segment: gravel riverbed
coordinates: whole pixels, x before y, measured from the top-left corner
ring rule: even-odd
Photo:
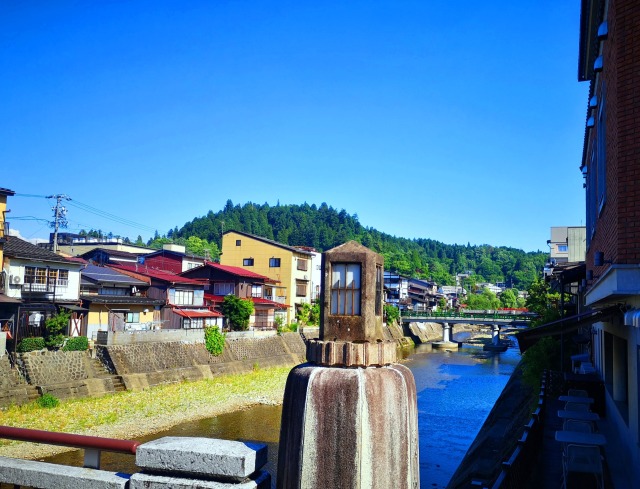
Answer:
[[[117,393],[98,398],[76,399],[61,402],[59,406],[49,409],[40,408],[33,403],[0,411],[0,425],[62,432],[121,439],[133,439],[165,430],[181,423],[241,410],[257,404],[281,404],[287,375],[292,367],[276,367],[242,374],[221,376],[214,379],[159,386],[142,391]],[[64,447],[5,440],[0,440],[0,456],[28,459],[40,459],[72,449]]]

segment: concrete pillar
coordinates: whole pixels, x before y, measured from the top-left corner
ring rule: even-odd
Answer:
[[[492,343],[495,347],[500,345],[500,338],[499,334],[500,330],[500,325],[496,324],[492,324]]]
[[[613,367],[612,371],[613,375],[613,391],[612,393],[614,401],[627,402],[627,343],[624,339],[614,336],[613,339]]]
[[[451,342],[451,325],[448,323],[443,323],[443,341],[446,342]]]

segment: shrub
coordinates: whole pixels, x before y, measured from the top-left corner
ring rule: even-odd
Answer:
[[[209,327],[205,327],[204,333],[205,339],[205,346],[209,353],[215,356],[219,356],[223,353],[224,349],[225,339],[226,335],[220,332],[218,326],[213,326]]]
[[[49,393],[45,393],[35,401],[41,408],[48,408],[46,409],[54,408],[58,406],[60,402],[58,398]]]
[[[399,309],[392,305],[386,304],[385,304],[383,308],[386,319],[386,323],[388,324],[392,324],[397,322],[400,316],[400,314]]]
[[[16,352],[23,353],[33,351],[41,350],[45,348],[45,341],[43,337],[30,337],[28,338],[23,338],[18,344],[16,348]]]
[[[298,324],[296,323],[291,323],[289,326],[289,330],[292,332],[297,332],[298,330]]]
[[[45,343],[48,348],[53,349],[58,348],[62,346],[65,338],[64,333],[69,324],[69,320],[71,316],[70,312],[61,311],[57,314],[45,320]]]
[[[546,370],[557,368],[559,364],[560,354],[560,342],[552,337],[545,337],[539,341],[525,352],[522,357],[523,381],[534,389],[534,391],[538,391],[540,387],[540,383],[544,369]]]
[[[87,336],[78,336],[76,337],[68,337],[63,347],[63,351],[86,351],[89,345]]]
[[[220,307],[225,317],[229,322],[233,331],[243,331],[248,329],[250,318],[254,311],[254,307],[251,300],[242,299],[231,294],[226,295]]]

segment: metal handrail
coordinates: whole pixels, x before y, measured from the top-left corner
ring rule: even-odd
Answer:
[[[12,427],[4,426],[0,426],[0,438],[29,442],[71,447],[85,450],[84,463],[84,467],[99,469],[101,451],[113,452],[131,454],[135,455],[137,448],[141,443],[133,440],[125,440],[57,432]]]

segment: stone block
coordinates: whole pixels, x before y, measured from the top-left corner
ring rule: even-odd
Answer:
[[[240,481],[262,468],[267,461],[267,446],[262,443],[243,442],[197,437],[165,437],[140,445],[136,452],[136,465],[151,472],[178,473],[208,477],[206,478]]]
[[[127,475],[123,474],[93,469],[67,466],[28,460],[0,457],[0,482],[17,486],[34,487],[45,489],[123,489],[127,487],[129,479]]]
[[[165,476],[140,473],[132,475],[129,489],[197,489],[271,489],[271,477],[266,471],[260,471],[255,479],[247,479],[240,482],[224,482]]]

